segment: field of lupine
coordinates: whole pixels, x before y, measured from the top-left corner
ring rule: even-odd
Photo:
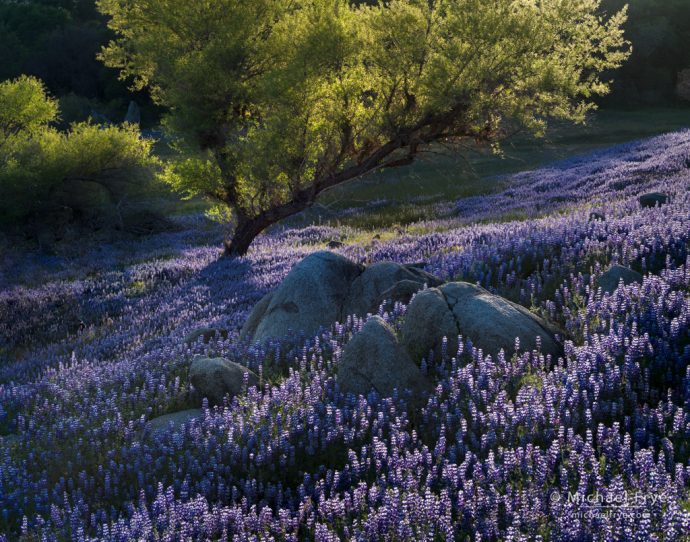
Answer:
[[[89,276],[6,287],[0,294],[0,529],[0,540],[358,540],[363,541],[526,540],[689,540],[690,520],[690,131],[682,131],[514,176],[502,192],[439,206],[440,219],[382,232],[379,241],[351,228],[314,227],[276,231],[259,239],[246,258],[232,261],[220,257],[218,231],[168,233],[118,252],[117,263],[96,252],[84,265]],[[363,321],[351,318],[316,336],[258,346],[239,343],[238,332],[253,304],[278,283],[296,262],[333,239],[346,241],[338,251],[356,261],[425,262],[425,269],[444,278],[472,281],[531,308],[563,329],[564,355],[558,359],[519,350],[491,359],[468,346],[427,359],[422,366],[437,377],[436,390],[422,407],[410,408],[402,397],[343,396],[333,380],[343,347]],[[174,431],[147,432],[148,419],[198,405],[186,373],[196,354],[222,356],[250,367],[262,375],[262,385]],[[613,262],[629,266],[645,275],[643,283],[618,288],[611,296],[595,289],[592,282]],[[187,345],[184,336],[203,325],[227,329],[228,337]],[[668,192],[670,204],[641,209],[637,195],[651,191]],[[396,326],[405,317],[404,305],[382,316]],[[606,219],[589,220],[593,211]]]

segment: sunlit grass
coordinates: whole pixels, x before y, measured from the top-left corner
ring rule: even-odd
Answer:
[[[555,124],[541,141],[521,134],[503,142],[502,154],[496,155],[488,148],[469,150],[437,148],[408,167],[377,172],[326,193],[319,199],[322,205],[304,214],[298,221],[302,224],[338,224],[373,229],[406,224],[439,217],[433,204],[474,196],[481,196],[501,190],[506,184],[505,176],[521,171],[529,170],[615,144],[626,142],[690,126],[690,109],[665,108],[630,111],[622,110],[600,111],[592,115],[586,125],[578,126]],[[378,200],[386,203],[351,216],[332,216],[345,209],[356,207],[363,208]],[[520,220],[526,217],[505,215],[491,220],[501,221]]]

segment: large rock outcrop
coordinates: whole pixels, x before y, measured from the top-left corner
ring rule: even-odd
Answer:
[[[395,390],[412,392],[413,397],[418,397],[422,392],[431,390],[430,383],[400,344],[394,332],[380,316],[373,316],[366,322],[361,331],[354,335],[344,348],[342,358],[338,368],[337,381],[342,391],[365,395],[373,389],[384,397],[391,396]]]
[[[261,300],[248,319],[251,324],[242,328],[241,337],[257,341],[261,341],[271,338],[282,338],[294,332],[303,332],[309,335],[317,332],[320,327],[331,324],[341,318],[341,311],[353,280],[362,273],[363,268],[342,256],[326,251],[321,251],[306,257],[293,268],[274,292],[269,295],[271,300]],[[258,313],[263,309],[263,314],[259,317]],[[255,330],[251,334],[251,329],[255,324]]]
[[[452,282],[437,288],[432,288],[418,294],[409,305],[402,328],[402,344],[415,360],[419,360],[433,350],[440,353],[444,336],[448,341],[448,354],[453,355],[458,347],[457,336],[462,335],[464,339],[470,339],[475,347],[482,349],[485,354],[495,355],[502,349],[508,354],[514,351],[515,339],[519,337],[522,351],[531,351],[537,347],[537,337],[540,341],[542,353],[557,355],[561,349],[554,337],[554,331],[546,322],[523,307],[475,285],[463,282]]]
[[[418,367],[431,350],[439,354],[447,338],[447,353],[452,356],[458,350],[458,335],[462,336],[486,354],[497,355],[502,349],[508,356],[514,351],[516,338],[520,338],[520,348],[523,352],[538,349],[545,354],[557,355],[563,350],[555,338],[555,330],[546,322],[523,307],[475,285],[463,282],[443,284],[438,278],[422,270],[418,264],[411,265],[383,262],[364,267],[331,252],[317,252],[307,257],[294,267],[280,285],[257,304],[241,331],[241,338],[256,341],[279,339],[301,332],[312,334],[352,314],[363,316],[374,313],[384,301],[409,302],[399,338],[389,325],[379,316],[371,316],[360,331],[345,345],[336,380],[343,391],[364,394],[373,389],[383,396],[389,396],[397,389],[410,391],[415,400],[433,385]],[[208,394],[222,399],[222,394]]]
[[[252,311],[240,333],[240,339],[259,342],[269,339],[279,339],[301,332],[311,336],[321,328],[327,328],[337,321],[343,321],[351,314],[365,316],[369,313],[375,313],[388,291],[397,300],[408,302],[412,295],[425,286],[435,286],[441,284],[441,280],[413,265],[406,265],[390,262],[377,263],[367,267],[355,263],[342,256],[325,250],[308,256],[295,266],[277,288],[262,298]],[[400,282],[405,284],[394,289]]]
[[[417,267],[407,266],[392,262],[379,262],[367,267],[352,283],[342,311],[343,317],[352,314],[365,315],[369,312],[374,314],[383,300],[382,294],[403,281],[407,284],[409,292],[410,283],[418,285],[414,293],[425,286],[436,286],[443,284],[441,280]],[[411,295],[404,302],[409,302]]]

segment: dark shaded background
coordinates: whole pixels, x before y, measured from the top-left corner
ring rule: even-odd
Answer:
[[[133,94],[117,76],[117,72],[102,65],[96,58],[97,52],[112,36],[105,23],[105,19],[97,12],[94,0],[0,0],[0,80],[16,77],[23,73],[37,76],[43,80],[52,94],[60,98],[63,124],[92,117],[98,120],[122,121],[131,100],[136,100],[142,110],[142,125],[148,127],[157,125],[161,111],[154,107],[146,93]],[[630,17],[627,26],[627,36],[633,42],[634,52],[627,64],[612,76],[615,80],[613,93],[601,101],[605,108],[632,108],[644,106],[690,106],[690,94],[683,99],[678,93],[679,74],[685,69],[690,69],[690,0],[629,0]],[[613,12],[626,4],[626,0],[603,0],[604,11]],[[362,3],[374,0],[354,0]],[[690,87],[690,71],[687,82]]]
[[[100,121],[122,122],[130,101],[135,99],[142,110],[142,125],[147,126],[156,125],[161,112],[152,105],[147,93],[131,93],[125,82],[119,81],[117,71],[106,67],[95,57],[102,47],[113,37],[106,25],[106,19],[97,12],[94,0],[0,0],[0,80],[13,78],[21,74],[34,75],[43,80],[51,94],[59,98],[62,121],[65,126],[72,122],[84,120],[91,116]]]

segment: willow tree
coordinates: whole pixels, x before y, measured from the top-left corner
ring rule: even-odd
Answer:
[[[593,106],[592,98],[609,90],[605,74],[621,65],[630,52],[623,34],[624,11],[609,15],[600,13],[599,0],[392,0],[373,5],[359,5],[343,0],[100,0],[98,4],[118,37],[102,53],[103,60],[139,88],[148,87],[156,101],[167,108],[166,127],[189,158],[178,160],[168,173],[168,180],[186,194],[203,194],[232,211],[235,227],[225,246],[228,254],[241,256],[264,228],[311,206],[322,192],[380,168],[408,165],[430,144],[464,140],[494,142],[515,125],[540,135],[551,118],[581,121]]]

